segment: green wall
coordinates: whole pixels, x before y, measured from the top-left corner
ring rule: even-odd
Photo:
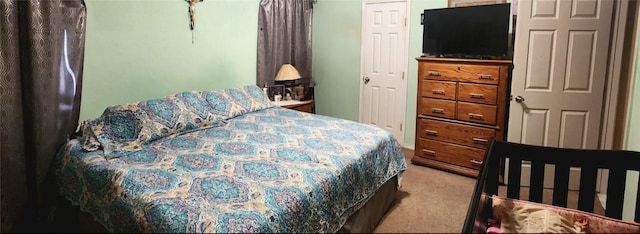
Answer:
[[[316,107],[316,113],[358,121],[361,63],[360,65],[361,49],[362,0],[323,0],[317,2],[314,7],[313,36],[313,75],[317,85],[315,89]],[[420,23],[420,15],[424,9],[447,7],[447,0],[412,0],[408,16],[410,20],[409,48],[408,57],[407,90],[405,146],[413,149],[415,141],[415,122],[417,86],[417,63],[415,58],[421,55],[422,41],[422,27]]]
[[[314,6],[312,41],[313,45],[313,75],[316,85],[314,89],[316,104],[316,113],[356,121],[358,120],[359,94],[360,57],[362,2],[358,0],[320,0]]]
[[[183,0],[126,1],[122,0],[86,0],[87,18],[83,87],[80,120],[97,118],[107,106],[126,103],[165,96],[188,90],[207,90],[234,87],[255,84],[258,6],[259,0],[210,0],[201,2],[196,5],[195,43],[192,44],[192,34],[189,28],[188,3]]]
[[[630,94],[631,98],[629,106],[628,126],[625,146],[625,150],[640,151],[640,53],[638,53],[640,48],[639,42],[636,40],[635,72],[633,76],[633,86]],[[628,172],[627,177],[624,203],[623,210],[623,220],[633,221],[636,204],[635,193],[631,191],[638,191],[638,182],[639,174],[636,172]],[[640,38],[640,25],[637,25],[636,30],[636,38]]]

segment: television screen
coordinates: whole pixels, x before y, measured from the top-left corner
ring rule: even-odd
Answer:
[[[475,58],[492,58],[496,57],[503,58],[508,55],[509,41],[510,3],[498,4],[424,10],[423,21],[424,28],[423,35],[423,53],[428,56],[433,57],[452,57]]]

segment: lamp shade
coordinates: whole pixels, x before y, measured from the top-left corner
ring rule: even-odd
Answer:
[[[302,78],[300,74],[296,69],[295,67],[290,64],[283,64],[279,70],[275,78],[275,81],[281,81],[294,80]]]

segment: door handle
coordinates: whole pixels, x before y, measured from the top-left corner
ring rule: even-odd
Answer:
[[[428,75],[431,76],[441,76],[441,73],[436,71],[428,71]]]
[[[365,77],[364,80],[365,84],[368,84],[370,80],[370,78],[369,77]]]
[[[477,74],[478,78],[481,79],[491,79],[492,81],[493,77],[491,74]]]
[[[480,99],[484,99],[484,94],[473,93],[469,93],[470,97],[471,98]]]
[[[425,134],[427,135],[436,136],[438,135],[438,132],[434,130],[425,130]]]
[[[517,103],[521,103],[525,101],[525,99],[521,96],[517,96],[515,99],[515,100]]]

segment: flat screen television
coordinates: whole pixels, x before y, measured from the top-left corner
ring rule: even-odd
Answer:
[[[509,57],[509,27],[511,7],[509,2],[504,4],[497,4],[459,7],[435,9],[428,9],[424,10],[423,19],[423,56],[434,57],[472,58],[491,59],[503,59]]]

